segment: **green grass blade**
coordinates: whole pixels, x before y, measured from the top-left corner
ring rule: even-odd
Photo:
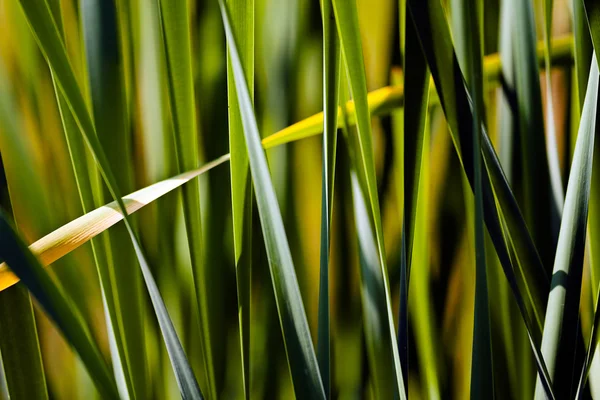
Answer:
[[[48,266],[124,219],[117,201],[113,202],[93,210],[61,227],[38,240],[31,245],[30,249],[39,259],[43,266]],[[222,164],[230,158],[227,154],[197,169],[183,173],[156,183],[125,196],[122,200],[126,207],[127,213],[131,214],[148,204],[217,166]],[[20,281],[8,268],[4,262],[0,267],[0,291],[4,290]]]
[[[396,381],[396,388],[402,398],[406,392],[400,363],[398,347],[395,340],[396,335],[391,308],[391,298],[388,278],[386,254],[384,246],[383,233],[377,189],[369,110],[367,96],[365,70],[359,29],[356,3],[354,0],[348,1],[342,1],[334,0],[333,3],[338,31],[351,93],[356,107],[357,135],[357,155],[360,166],[360,170],[356,172],[364,177],[365,193],[371,221],[375,228],[375,235],[377,243],[387,313],[380,317],[387,319],[393,357],[393,365]]]
[[[429,87],[430,75],[424,55],[420,47],[413,21],[409,18],[401,23],[405,30],[402,34],[403,38],[403,54],[404,94],[405,98],[403,135],[404,143],[403,158],[404,189],[403,206],[403,227],[401,273],[400,307],[398,335],[398,344],[404,381],[408,383],[408,310],[407,306],[412,256],[413,240],[416,227],[415,223],[419,196],[419,185],[424,146],[425,123],[429,101]],[[406,2],[402,1],[399,7],[404,7],[403,18],[406,18]]]
[[[182,172],[198,167],[199,163],[197,132],[193,82],[189,14],[187,2],[173,2],[160,0],[161,24],[166,55],[170,98],[170,105],[173,122],[173,132],[177,157],[178,172]],[[209,398],[216,398],[218,390],[214,367],[214,351],[211,339],[211,329],[209,304],[211,291],[203,263],[201,247],[202,235],[199,184],[196,179],[182,188],[185,222],[197,300],[200,317],[201,340],[204,357],[204,369],[208,386],[207,390]]]
[[[579,400],[583,398],[584,390],[589,376],[591,364],[598,348],[598,332],[600,328],[600,312],[598,312],[598,306],[600,299],[600,291],[597,291],[596,298],[594,303],[595,309],[591,333],[583,364],[578,383],[575,398]]]
[[[515,88],[518,111],[519,128],[520,136],[524,200],[523,205],[524,216],[535,243],[540,251],[541,258],[545,265],[549,265],[552,259],[552,250],[556,242],[557,221],[560,217],[560,206],[562,202],[556,192],[556,188],[552,194],[548,166],[558,169],[557,162],[551,155],[547,158],[545,153],[546,141],[543,128],[544,120],[538,65],[534,62],[535,54],[535,25],[532,2],[525,0],[518,0],[513,8],[514,29],[516,42],[514,59],[515,65]],[[560,185],[560,171],[556,171],[558,183],[552,186]],[[551,108],[551,98],[548,103]],[[549,119],[554,117],[548,114]]]
[[[385,317],[387,313],[385,293],[383,289],[383,279],[380,263],[376,238],[371,220],[365,193],[364,173],[360,166],[358,151],[358,138],[355,132],[350,132],[347,113],[342,109],[341,126],[344,136],[350,161],[349,168],[350,185],[358,245],[358,250],[361,280],[360,285],[363,314],[363,326],[367,360],[369,364],[369,376],[372,387],[373,393],[377,398],[406,398],[406,393],[403,387],[400,391],[396,385],[394,368],[390,367],[394,364],[393,354],[390,348],[395,342],[395,337],[389,335],[389,327]],[[341,86],[341,100],[347,101],[348,96],[346,84]]]
[[[335,175],[337,140],[337,117],[339,92],[340,58],[340,49],[335,22],[335,17],[331,0],[320,0],[323,35],[323,125],[322,174],[321,219],[319,299],[317,349],[318,362],[325,392],[327,398],[331,398],[331,375],[330,346],[331,340],[330,331],[329,272],[331,229]]]
[[[542,344],[542,351],[552,380],[566,380],[557,376],[557,359],[559,352],[572,350],[578,330],[577,326],[586,232],[595,135],[597,130],[597,113],[599,84],[600,78],[596,58],[592,62],[575,151],[570,174],[554,266],[551,290],[547,307]],[[536,384],[536,399],[545,398],[540,384]],[[565,384],[564,395],[570,395],[570,375]],[[572,365],[565,365],[566,371],[571,371]]]
[[[222,0],[220,5],[235,82],[239,108],[241,114],[253,183],[268,257],[274,291],[295,391],[298,397],[325,398],[324,390],[297,280],[283,222],[261,142],[248,85],[232,28],[227,7]]]
[[[47,399],[48,395],[40,351],[36,327],[30,295],[22,284],[0,293],[0,347],[2,354],[2,362],[6,379],[7,387],[10,398],[19,399]]]
[[[118,40],[120,32],[117,27],[117,6],[112,1],[84,0],[81,5],[81,14],[91,98],[98,137],[112,169],[120,172],[115,176],[120,193],[127,193],[133,190],[133,167],[131,161],[131,147],[128,105],[126,101],[125,68],[124,52],[120,48]],[[128,233],[125,225],[118,225],[108,233],[103,242],[104,254],[99,257],[95,249],[98,244],[94,243],[95,258],[99,261],[100,277],[110,320],[108,326],[111,333],[111,344],[116,348],[113,352],[116,377],[126,383],[120,387],[123,397],[142,398],[147,397],[146,362],[144,331],[144,306],[142,295],[140,270],[136,268],[122,268],[121,265],[135,265],[136,258],[128,240]],[[59,98],[66,130],[73,131],[67,134],[72,141],[79,133],[60,91]],[[101,185],[95,185],[95,198],[105,201],[111,198],[110,192]],[[72,149],[72,156],[84,158],[86,154],[74,154],[85,151],[78,142]],[[79,161],[75,168],[86,172],[86,168]]]
[[[251,179],[248,168],[248,156],[246,148],[240,111],[237,105],[237,98],[231,61],[228,55],[227,65],[229,129],[231,185],[234,251],[236,267],[236,280],[238,295],[238,315],[240,330],[240,340],[245,398],[249,398],[250,394],[250,291],[252,236],[252,192]],[[231,14],[232,28],[235,32],[235,36],[240,39],[238,44],[245,73],[245,77],[250,89],[250,94],[253,102],[254,82],[254,0],[227,0]]]
[[[23,283],[34,296],[61,331],[69,343],[77,351],[101,394],[107,398],[118,398],[117,387],[108,367],[82,318],[74,307],[72,303],[46,273],[27,247],[10,226],[4,214],[0,214],[0,256],[21,279]]]
[[[46,0],[21,0],[23,10],[41,50],[49,65],[59,87],[65,98],[103,177],[108,189],[124,216],[124,221],[135,251],[169,353],[182,394],[186,398],[197,398],[201,396],[198,386],[159,292],[136,235],[127,217],[127,211],[120,194],[117,182],[111,170],[110,165],[99,141],[93,121],[85,103],[83,97],[68,59],[65,47]]]
[[[464,58],[468,73],[467,81],[470,88],[469,92],[473,104],[472,155],[474,175],[474,194],[475,226],[474,230],[475,244],[476,276],[474,322],[473,345],[471,371],[471,398],[478,399],[488,399],[494,397],[494,378],[493,380],[489,303],[488,296],[483,211],[482,168],[481,145],[482,128],[485,124],[484,114],[482,52],[480,21],[483,7],[482,3],[476,0],[467,0],[463,6],[463,29],[468,29],[469,33],[461,35],[464,41]]]

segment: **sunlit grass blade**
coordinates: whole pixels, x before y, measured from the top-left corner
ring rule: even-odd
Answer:
[[[246,148],[240,111],[237,105],[237,98],[231,62],[228,55],[227,64],[229,130],[232,209],[234,250],[236,269],[236,281],[238,297],[238,312],[244,388],[245,398],[250,398],[250,308],[252,244],[252,187],[248,164],[248,156]],[[232,29],[239,40],[238,44],[246,80],[248,84],[252,101],[254,89],[254,0],[226,0],[231,12]]]
[[[43,266],[48,266],[111,227],[123,219],[123,215],[116,200],[106,205],[91,211],[50,233],[37,241],[30,246],[30,250],[37,256]],[[126,196],[122,199],[128,214],[132,214],[144,206],[213,168],[230,159],[228,154],[199,168],[156,183]],[[12,286],[20,280],[13,274],[4,262],[0,267],[0,291]]]
[[[64,96],[104,179],[109,191],[124,215],[124,222],[134,248],[165,342],[183,397],[197,398],[201,396],[199,388],[168,314],[136,235],[127,217],[126,208],[121,197],[119,189],[107,158],[99,141],[95,127],[72,69],[61,37],[46,0],[22,0],[20,3],[41,51],[49,65],[57,84]]]
[[[546,284],[548,280],[509,186],[507,182],[487,133],[482,130],[482,152],[487,173],[482,173],[483,205],[484,217],[489,233],[526,325],[536,359],[542,360],[536,343],[540,336],[543,301],[543,294],[547,292]],[[472,151],[473,112],[454,50],[445,16],[440,4],[432,0],[424,4],[414,0],[409,0],[409,9],[415,21],[421,44],[426,55],[450,130],[458,156],[473,188],[474,182],[473,159],[465,156]],[[518,265],[524,268],[525,279],[521,281],[525,287],[528,303],[525,302],[517,281],[510,256],[509,246],[514,246],[520,259]],[[504,216],[512,236],[505,242],[499,216]],[[538,369],[544,372],[543,362],[538,362]],[[498,213],[496,199],[503,213]],[[533,308],[534,318],[530,315],[529,307]]]
[[[482,3],[476,0],[467,0],[463,5],[463,28],[470,31],[463,35],[464,58],[468,73],[467,79],[472,105],[473,114],[472,123],[472,161],[474,173],[474,209],[475,213],[474,224],[476,275],[474,325],[472,358],[471,371],[471,398],[478,399],[494,398],[493,364],[491,346],[490,318],[489,307],[483,212],[482,168],[481,145],[482,127],[486,125],[484,110],[482,67],[481,23]]]
[[[570,381],[571,373],[565,373],[573,370],[572,355],[566,358],[572,364],[561,367],[565,376],[557,377],[557,359],[560,352],[574,352],[574,345],[578,332],[578,317],[585,244],[595,136],[598,128],[597,123],[598,92],[600,79],[596,57],[592,62],[575,151],[570,172],[566,198],[553,271],[552,284],[547,307],[542,344],[542,351],[552,380],[565,382],[560,385],[563,395],[569,396],[571,388]],[[545,395],[539,382],[536,386],[536,399],[543,399]]]
[[[232,28],[228,9],[223,0],[219,1],[234,76],[238,101],[248,153],[251,172],[271,274],[282,331],[296,395],[300,397],[325,398],[324,390],[298,284],[283,222],[261,142],[248,85]]]
[[[335,17],[331,0],[320,0],[323,35],[323,128],[322,167],[321,219],[320,258],[319,304],[318,315],[317,356],[326,397],[330,399],[331,393],[330,329],[329,272],[331,232],[337,141],[337,124],[340,65],[340,49],[335,22]]]
[[[20,276],[24,284],[34,296],[61,331],[71,346],[76,350],[89,372],[101,394],[107,398],[118,398],[117,388],[111,373],[96,344],[88,328],[75,308],[72,302],[52,280],[47,274],[27,247],[14,231],[2,213],[0,217],[0,258],[4,259],[15,273]]]
[[[387,320],[389,331],[391,351],[393,356],[393,364],[387,368],[393,368],[396,379],[396,386],[395,391],[400,393],[401,399],[406,393],[405,385],[401,368],[391,305],[390,287],[388,280],[387,264],[377,187],[371,129],[366,86],[365,70],[358,21],[356,2],[354,0],[346,1],[333,0],[333,4],[343,57],[351,93],[356,109],[357,132],[356,141],[357,173],[365,179],[360,183],[367,198],[366,202],[370,216],[370,220],[374,227],[377,246],[377,250],[381,271],[386,313],[380,317]]]

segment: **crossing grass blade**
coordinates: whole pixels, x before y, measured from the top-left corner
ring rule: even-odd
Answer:
[[[391,306],[390,286],[388,280],[387,264],[377,187],[369,112],[367,96],[365,70],[358,21],[356,2],[334,0],[333,4],[343,57],[351,93],[356,109],[356,124],[357,128],[356,153],[359,169],[357,173],[364,178],[362,182],[364,193],[367,198],[366,203],[369,211],[371,223],[374,227],[380,268],[381,272],[386,313],[380,316],[387,321],[389,332],[390,344],[394,364],[386,368],[392,368],[396,379],[395,391],[403,398],[406,393],[405,384],[401,367]]]
[[[72,69],[66,52],[65,47],[46,0],[22,0],[20,3],[38,44],[56,80],[57,85],[64,96],[74,117],[94,158],[111,195],[116,202],[124,216],[124,222],[132,243],[162,332],[177,379],[182,396],[186,398],[201,398],[199,388],[168,314],[136,235],[127,217],[127,212],[114,176],[107,158],[99,141],[95,127]]]
[[[537,366],[543,377],[547,378],[544,365],[537,343],[540,336],[543,307],[543,294],[548,292],[546,284],[548,280],[513,195],[504,175],[492,145],[484,129],[482,133],[482,150],[484,163],[487,173],[482,173],[483,205],[484,216],[487,228],[526,325],[529,337],[537,362]],[[448,122],[454,145],[464,170],[473,188],[474,182],[473,159],[464,155],[472,152],[473,113],[460,68],[453,47],[447,22],[440,4],[434,0],[429,0],[424,4],[415,0],[408,0],[409,9],[418,31],[420,42],[425,54]],[[520,283],[525,287],[527,297],[523,297],[515,271],[519,267],[522,274]],[[500,221],[502,215],[507,224],[509,235],[506,242]],[[550,398],[552,394],[548,379],[544,379],[544,385]],[[513,268],[512,253],[520,258]],[[513,246],[515,252],[508,246]],[[531,308],[534,316],[529,312]]]
[[[595,136],[598,129],[598,94],[600,78],[596,58],[592,59],[586,95],[570,175],[553,271],[552,284],[547,307],[542,344],[542,350],[551,380],[560,382],[561,394],[569,396],[571,391],[570,378],[556,376],[558,352],[573,350],[578,332],[578,315],[585,246],[586,232]],[[539,382],[536,386],[536,399],[543,399],[545,394]],[[564,366],[567,372],[573,369],[572,357],[569,365]]]
[[[248,168],[248,156],[246,148],[240,111],[237,105],[237,98],[231,61],[228,55],[227,64],[229,130],[232,209],[234,248],[236,268],[236,279],[238,298],[238,314],[240,334],[240,344],[242,357],[243,381],[245,399],[250,397],[250,308],[252,244],[252,192],[251,179]],[[245,73],[245,77],[248,84],[252,101],[254,88],[254,0],[226,0],[231,12],[232,28],[240,40],[238,44]]]
[[[231,63],[235,80],[236,90],[249,159],[250,167],[269,264],[275,297],[295,392],[297,397],[325,398],[325,394],[297,280],[287,238],[265,155],[260,140],[260,135],[254,113],[249,89],[240,55],[238,51],[235,33],[232,29],[229,11],[223,0],[219,1]]]
[[[105,398],[118,398],[117,387],[108,367],[81,316],[74,307],[72,302],[52,280],[47,274],[23,242],[9,224],[4,214],[0,212],[0,258],[4,259],[15,273],[22,279],[23,283],[34,296],[76,351],[87,368],[99,391]]]
[[[321,218],[319,298],[317,348],[317,356],[325,393],[327,398],[331,398],[330,321],[329,266],[330,256],[331,229],[335,175],[337,140],[337,123],[340,71],[340,49],[335,22],[335,17],[331,0],[320,0],[323,35],[323,126],[322,171]]]

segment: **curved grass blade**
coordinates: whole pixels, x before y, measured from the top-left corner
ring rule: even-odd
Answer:
[[[400,393],[402,399],[406,392],[401,368],[398,347],[395,340],[396,335],[391,308],[391,298],[388,277],[386,256],[383,238],[383,233],[377,189],[369,110],[367,96],[365,70],[358,21],[356,2],[354,0],[346,1],[333,0],[333,4],[341,47],[352,96],[356,107],[357,145],[356,153],[360,167],[357,173],[364,178],[362,182],[365,193],[371,221],[375,229],[375,234],[380,265],[387,313],[381,317],[387,320],[391,342],[394,372],[396,379],[396,391]]]
[[[335,174],[337,139],[337,123],[340,65],[340,49],[335,22],[335,17],[331,0],[320,0],[322,18],[323,38],[323,137],[321,215],[319,299],[318,318],[317,356],[325,393],[327,398],[331,398],[330,323],[329,278],[329,270],[331,231]]]
[[[482,153],[487,173],[482,174],[483,204],[485,221],[499,258],[527,327],[538,368],[542,373],[542,377],[547,377],[542,359],[536,344],[540,334],[543,294],[548,289],[544,286],[548,280],[508,184],[489,138],[483,128],[482,133]],[[415,0],[409,0],[409,10],[417,28],[421,44],[426,56],[450,129],[457,153],[472,187],[474,187],[473,159],[463,155],[472,151],[473,112],[471,108],[471,100],[468,96],[453,47],[449,30],[441,5],[433,0],[429,0],[424,4]],[[526,276],[520,281],[525,288],[532,287],[537,292],[526,291],[530,303],[526,304],[519,288],[510,254],[516,254],[520,258],[517,264],[525,269],[520,272],[532,274],[536,280]],[[508,225],[510,236],[505,239],[499,216],[503,216]],[[546,378],[545,385],[551,398],[550,386]],[[531,307],[536,318],[532,319],[529,309]],[[513,253],[510,246],[514,247],[518,252]],[[496,200],[502,211],[498,210]]]
[[[593,58],[588,81],[588,87],[584,103],[574,156],[572,164],[556,254],[550,294],[546,314],[542,344],[542,352],[552,380],[556,379],[557,358],[560,351],[571,350],[578,331],[578,314],[585,245],[595,135],[598,129],[598,94],[600,79],[596,58]],[[536,399],[543,399],[545,394],[539,382],[536,386]],[[565,395],[569,395],[570,386],[567,382]],[[568,372],[571,366],[566,366]]]
[[[160,0],[161,23],[166,54],[170,99],[171,113],[173,117],[173,132],[179,173],[199,166],[197,132],[192,71],[189,13],[187,2],[175,2]],[[200,317],[201,340],[208,393],[210,398],[216,398],[218,389],[215,374],[214,349],[211,340],[211,322],[209,306],[211,289],[207,273],[208,266],[203,265],[201,246],[202,236],[199,182],[194,180],[182,188],[185,222],[197,300]]]
[[[252,244],[252,190],[251,179],[248,169],[248,159],[239,107],[237,105],[237,98],[231,62],[228,54],[227,65],[229,127],[231,186],[234,250],[236,270],[236,279],[238,298],[238,314],[240,334],[240,343],[242,358],[242,375],[245,398],[249,399],[250,393],[250,309]],[[232,28],[240,40],[238,44],[252,100],[253,102],[254,74],[254,0],[227,0],[231,13]]]
[[[261,223],[280,320],[283,335],[294,387],[297,397],[325,398],[324,390],[297,280],[283,222],[261,142],[257,124],[254,114],[251,97],[231,24],[228,10],[223,0],[219,1],[235,81],[238,100],[248,152],[250,166]]]
[[[88,370],[98,389],[103,396],[107,398],[118,399],[118,394],[116,384],[108,367],[82,318],[74,307],[72,303],[52,280],[23,242],[10,226],[3,213],[0,213],[0,258],[4,259],[15,273],[22,279],[23,283],[30,291],[61,331],[69,343],[77,352]]]
[[[595,309],[592,329],[581,372],[579,378],[575,399],[581,400],[583,397],[585,386],[588,379],[593,359],[596,354],[598,347],[598,331],[600,328],[600,312],[598,312],[598,307],[600,300],[600,290],[598,290],[595,303]]]
[[[132,243],[161,329],[182,396],[186,398],[200,398],[201,394],[197,383],[157,287],[134,230],[127,217],[126,208],[121,197],[117,183],[98,138],[94,124],[83,97],[68,59],[65,47],[46,0],[21,0],[20,3],[41,51],[49,65],[57,84],[64,96],[104,179],[109,191],[119,207],[124,216],[124,222]]]

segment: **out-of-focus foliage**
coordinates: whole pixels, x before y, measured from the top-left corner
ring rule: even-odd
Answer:
[[[0,355],[0,398],[94,399],[116,396],[133,399],[204,398],[480,398],[600,398],[600,359],[595,357],[600,326],[598,245],[599,211],[598,69],[593,51],[600,38],[600,7],[594,1],[574,0],[148,0],[0,0]]]

